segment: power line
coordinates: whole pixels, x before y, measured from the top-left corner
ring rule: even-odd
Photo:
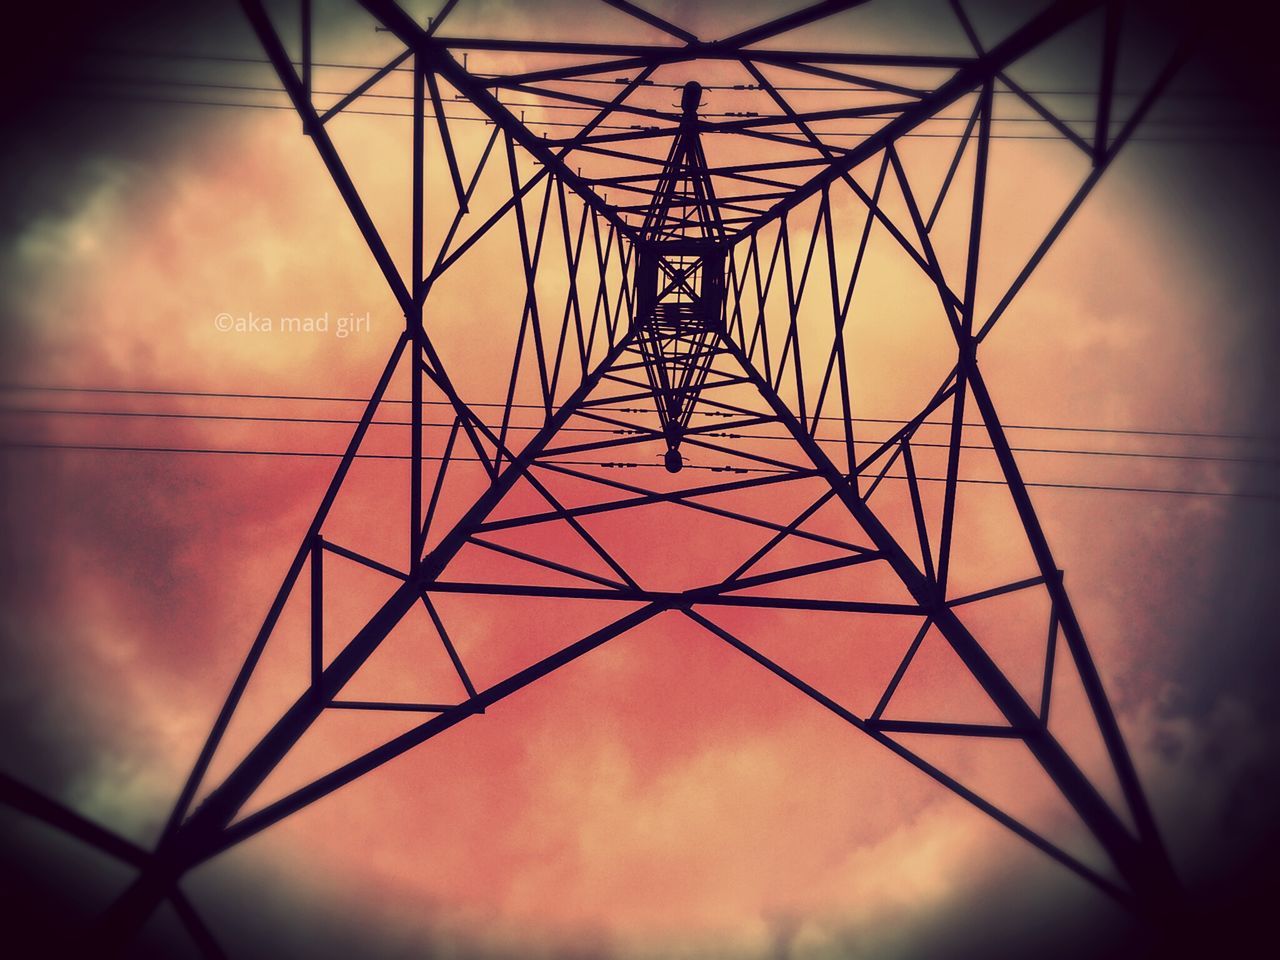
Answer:
[[[280,416],[234,414],[206,414],[171,412],[25,407],[0,407],[0,414],[54,415],[221,422],[279,423],[322,425],[358,425],[361,420],[352,418]],[[1265,466],[1280,466],[1280,459],[1268,458],[1131,451],[1069,449],[1014,445],[1012,452],[1083,457],[1089,456],[1186,462],[1232,463]],[[645,434],[644,430],[637,428],[564,426],[561,431],[594,434]],[[786,441],[794,439],[788,435],[769,435],[711,432],[700,435],[709,438],[724,438],[762,441]],[[412,421],[372,419],[370,426],[413,426]],[[949,449],[949,443],[911,441],[911,447]],[[832,437],[814,437],[815,442],[832,445],[845,445],[845,439]],[[981,444],[960,444],[960,450],[991,451],[993,446]],[[424,428],[453,428],[452,420],[421,423]],[[540,425],[508,424],[507,430],[534,431],[541,429]],[[854,440],[856,446],[875,446],[883,443],[881,439]],[[494,429],[496,424],[486,423],[487,428]]]
[[[283,95],[284,91],[278,86],[232,83],[180,78],[101,76],[82,76],[74,79],[78,83],[155,87],[177,87]],[[545,103],[526,100],[502,100],[504,106],[598,114],[600,107],[560,103]],[[1147,125],[1213,125],[1214,121],[1240,122],[1239,118],[1206,116],[1202,117],[1151,117]],[[764,114],[752,111],[733,111],[721,113],[700,112],[700,117],[776,119],[779,125],[795,123],[786,113]],[[1022,123],[1048,125],[1049,121],[1039,116],[993,116],[992,123]],[[361,97],[378,100],[413,101],[413,95],[402,93],[378,93],[371,90],[363,93]],[[970,115],[939,115],[929,118],[928,123],[943,122],[968,123]],[[313,96],[342,98],[348,96],[348,90],[312,90]],[[1078,118],[1058,117],[1063,123],[1092,125],[1096,118],[1089,116]],[[874,120],[894,117],[898,112],[887,108],[882,114],[865,114],[857,119]],[[1122,126],[1127,121],[1121,115],[1110,119],[1111,126]],[[470,104],[459,94],[449,102],[461,105]],[[488,119],[483,117],[446,117],[446,119]],[[377,115],[413,116],[409,112]],[[536,91],[522,91],[532,94]]]
[[[369,397],[342,395],[317,395],[215,391],[9,383],[0,383],[0,392],[27,392],[78,393],[135,396],[164,396],[223,399],[275,400],[313,402],[368,403]],[[1280,437],[1256,434],[1227,432],[1179,431],[1164,429],[1102,427],[1037,424],[1003,424],[1004,429],[1178,438],[1198,438],[1218,440],[1241,440],[1274,443],[1280,443]],[[851,417],[852,422],[899,425],[910,422],[907,418]],[[478,401],[465,404],[472,408],[506,408],[506,403]],[[512,409],[545,410],[542,404],[512,402]],[[610,407],[597,408],[612,412],[642,412],[637,408],[624,406]],[[381,403],[408,405],[412,400],[395,398],[384,398]],[[426,405],[451,407],[452,403],[446,400],[423,400]],[[951,426],[950,420],[924,420],[924,425]],[[816,419],[843,423],[844,417],[822,416]],[[965,421],[964,427],[985,427],[985,423]]]
[[[294,111],[293,105],[259,103],[225,100],[197,99],[94,92],[62,95],[66,99],[146,104]],[[1276,145],[1279,141],[1265,136],[1225,137],[1206,133],[1200,136],[1139,134],[1129,137],[1130,142],[1177,144],[1235,145]],[[1012,141],[1068,143],[1065,138],[1057,134],[1019,134],[992,132],[989,139]],[[676,134],[678,126],[664,127],[639,124],[628,125],[600,123],[594,129],[624,132],[649,131]],[[410,111],[371,110],[348,107],[341,112],[353,115],[413,119]],[[901,134],[899,138],[956,140],[962,137],[962,132],[925,132],[914,131]],[[524,126],[550,127],[580,129],[580,124],[567,121],[522,119]],[[865,138],[875,131],[840,131],[820,130],[820,136],[831,138]],[[445,115],[445,119],[458,122],[493,123],[486,116]],[[800,147],[810,146],[808,142],[796,139],[793,144]],[[424,117],[435,120],[435,114],[427,112]],[[733,134],[738,131],[729,130],[723,132]]]
[[[109,57],[179,61],[232,63],[272,66],[272,62],[264,57],[182,51],[100,49],[88,51],[90,55]],[[861,89],[854,85],[800,85],[772,84],[773,89],[782,92],[857,93],[881,93],[877,90]],[[1175,91],[1165,94],[1169,98],[1204,99],[1248,99],[1244,93],[1227,91]],[[365,64],[331,61],[319,61],[312,59],[312,68],[344,69],[374,72],[384,69],[385,64]],[[595,77],[559,78],[553,82],[563,83],[618,86],[634,82],[632,77],[601,78]],[[1070,96],[1097,97],[1100,91],[1089,89],[1027,90],[1033,96]],[[761,91],[760,85],[752,83],[733,84],[704,84],[703,91],[729,91],[746,92]],[[684,84],[645,80],[639,86],[680,91]],[[1112,95],[1122,97],[1138,97],[1145,94],[1146,90],[1117,88]],[[503,79],[505,75],[481,72],[471,74],[479,79]],[[392,67],[394,73],[412,73],[412,67]],[[996,89],[995,94],[1015,96],[1014,91]],[[292,60],[292,65],[301,68],[301,60]]]
[[[156,77],[101,77],[86,76],[74,78],[76,82],[94,84],[109,83],[122,85],[188,87],[203,89],[238,91],[282,95],[286,92],[278,86],[271,86]],[[503,105],[509,107],[522,107],[579,112],[598,114],[600,107],[576,104],[549,103],[515,100],[502,100]],[[367,90],[360,97],[385,100],[414,101],[412,94],[377,93]],[[346,97],[349,92],[337,90],[312,90],[313,96]],[[704,113],[699,115],[706,117],[735,117],[744,115],[737,112],[727,113]],[[446,102],[465,106],[471,103],[459,95]],[[488,119],[483,117],[446,117],[446,119]],[[386,115],[411,117],[412,113],[391,113]],[[433,114],[423,114],[433,119]]]
[[[264,450],[246,449],[103,445],[47,442],[18,442],[0,441],[0,451],[66,450],[71,451],[281,457],[341,459],[344,453],[329,451]],[[1081,490],[1258,500],[1280,502],[1280,495],[1237,491],[1215,491],[1199,489],[1027,481],[1026,486],[1035,488]],[[547,460],[542,462],[564,465],[587,465],[625,469],[665,467],[661,462],[648,463],[586,460]],[[776,474],[789,472],[780,469],[723,465],[694,464],[686,462],[683,469],[696,469],[715,472]],[[413,459],[407,454],[358,454],[353,459],[400,461]],[[957,483],[1007,487],[1005,481],[974,478],[957,478]],[[948,478],[916,475],[918,482],[945,483]],[[478,457],[450,457],[450,461],[481,462]],[[910,479],[904,475],[886,474],[883,479],[904,481]],[[422,460],[441,461],[443,457],[423,456]]]
[[[95,51],[101,55],[119,58],[138,58],[271,65],[267,58],[246,56],[134,50],[130,51]],[[127,102],[291,110],[292,105],[223,100],[196,100],[179,97],[149,97],[141,95],[97,94],[97,98]],[[153,78],[88,78],[89,82],[165,85],[272,93],[282,93],[278,88],[177,78]],[[815,92],[848,95],[883,93],[881,91],[853,86],[798,86],[785,84],[772,87],[779,92]],[[383,70],[383,65],[359,64],[327,61],[312,61],[312,67],[374,71]],[[507,105],[548,110],[594,111],[595,107],[560,104],[543,104],[516,102]],[[360,115],[411,118],[412,112],[360,109],[349,105],[344,112]],[[1205,126],[1212,118],[1153,118],[1151,124]],[[1023,135],[993,132],[994,139],[1063,141],[1059,134]],[[559,82],[615,85],[631,82],[632,77],[608,78],[565,78]],[[762,90],[759,85],[749,83],[708,85],[703,90],[745,92]],[[1030,90],[1033,96],[1096,96],[1098,91],[1080,90]],[[1147,134],[1131,138],[1143,142],[1193,143],[1202,138],[1178,136],[1157,137]],[[914,131],[906,135],[913,138],[956,139],[959,133],[932,133]],[[577,125],[562,121],[528,120],[521,118],[527,126],[572,127]],[[823,130],[820,135],[836,138],[863,137],[867,132]],[[628,125],[603,123],[596,129],[622,131],[645,129],[643,124]],[[412,100],[408,94],[368,93],[361,95],[387,100]],[[1046,124],[1046,120],[1036,117],[1005,117],[995,121]],[[486,116],[446,116],[448,120],[491,123]],[[649,80],[641,86],[678,90],[682,85]],[[968,117],[935,117],[926,122],[966,121]],[[323,96],[345,97],[348,93],[339,91],[320,91]],[[1139,96],[1142,91],[1116,91],[1113,96]],[[1243,143],[1271,143],[1270,139],[1244,138]],[[395,67],[391,73],[412,73],[412,67]],[[1181,95],[1202,99],[1216,94],[1198,93]],[[1222,143],[1221,137],[1204,137],[1205,142]],[[477,77],[500,78],[500,75],[476,73]],[[778,114],[779,124],[790,119]],[[1012,95],[1014,91],[1000,89],[999,93]],[[1091,123],[1092,119],[1064,123]],[[1121,123],[1123,118],[1115,117],[1112,123]],[[526,92],[538,95],[538,91],[532,89]],[[543,95],[554,96],[553,90]]]
[[[345,452],[329,451],[269,450],[258,449],[178,447],[143,445],[85,444],[56,442],[0,440],[0,451],[66,450],[71,451],[218,455],[339,459],[345,456]],[[567,460],[547,459],[540,462],[567,465],[585,465],[612,468],[631,468],[664,467],[661,462],[645,463],[592,460]],[[740,473],[775,473],[784,471],[770,469],[738,467],[733,465],[698,465],[685,463],[683,468]],[[356,453],[354,459],[393,461],[403,461],[413,459],[409,454]],[[450,456],[449,461],[482,463],[478,457]],[[421,459],[428,461],[443,462],[445,457],[424,454]]]

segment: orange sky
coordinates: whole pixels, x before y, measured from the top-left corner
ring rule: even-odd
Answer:
[[[1105,914],[1108,909],[1041,855],[675,613],[667,613],[197,871],[190,884],[216,928],[258,897],[293,915],[339,913],[398,942],[661,956],[794,956],[916,956],[930,935],[909,925],[964,910],[978,890],[1020,885]],[[7,382],[287,394],[367,395],[403,322],[323,168],[289,112],[113,104],[150,136],[76,159],[74,200],[31,216],[4,246],[11,342],[3,373]],[[55,704],[29,712],[20,752],[72,738],[66,764],[29,764],[29,781],[144,844],[155,835],[329,479],[331,460],[5,451],[8,568],[5,609],[7,704]],[[1275,288],[1236,224],[1252,213],[1230,184],[1251,174],[1237,153],[1136,142],[1095,193],[984,349],[982,366],[1006,422],[1252,432],[1270,358],[1249,346]],[[1260,638],[1214,608],[1223,583],[1237,583],[1245,611],[1260,603],[1252,580],[1219,573],[1226,547],[1275,530],[1274,502],[1040,489],[1033,495],[1175,858],[1191,870],[1238,773],[1257,763],[1261,748],[1234,737],[1258,719],[1250,691],[1196,678],[1203,640],[1241,650]],[[875,231],[853,313],[853,380],[862,416],[908,416],[938,384],[953,349],[933,289],[882,231]],[[500,400],[523,291],[510,224],[467,256],[427,301],[427,328],[466,399]],[[838,696],[864,697],[895,662],[915,626],[882,618],[718,609],[712,617]],[[1089,167],[1067,144],[1008,141],[995,144],[980,303],[989,308]],[[478,685],[491,682],[628,610],[626,604],[440,598],[440,608]],[[760,539],[668,506],[590,526],[649,587],[678,590],[731,569]],[[348,426],[6,416],[6,438],[60,442],[330,450],[342,445]],[[354,115],[334,122],[334,137],[400,263],[407,263],[406,122]],[[404,564],[404,464],[369,459],[355,466],[327,535],[389,564]],[[1005,495],[976,486],[962,489],[954,592],[976,591],[1032,572]],[[1030,480],[1264,491],[1274,474],[1245,466],[1027,456],[1021,461]],[[927,755],[1090,857],[1077,828],[1012,747],[929,747]],[[212,773],[215,779],[305,683],[305,592],[291,604]],[[250,808],[411,726],[413,718],[329,712]],[[459,694],[426,623],[409,622],[372,658],[359,690],[429,700]],[[358,404],[77,396],[57,403],[181,412],[353,417]],[[1043,595],[974,607],[971,624],[1015,673],[1043,628]],[[335,637],[358,627],[389,593],[388,580],[332,560],[327,624]],[[370,330],[346,336],[218,331],[216,316],[370,315]],[[903,709],[977,711],[938,649]],[[428,167],[428,252],[452,211],[450,186],[433,138]],[[1234,454],[1262,449],[1215,440],[1091,439],[1118,448]],[[357,31],[326,39],[328,57],[375,63],[394,41]],[[456,32],[533,30],[511,6],[475,4]],[[1087,767],[1098,759],[1068,690],[1056,721]],[[795,515],[822,486],[742,499],[768,517]],[[450,572],[537,582],[532,573],[464,554]],[[856,246],[856,207],[847,193],[836,198],[842,271]],[[913,170],[945,167],[950,147],[923,140],[903,148]],[[867,571],[822,587],[887,598],[894,588]],[[505,168],[495,163],[474,204],[476,222],[501,201]],[[456,124],[460,153],[474,158],[491,131],[479,124]],[[818,293],[801,320],[818,341],[831,326]],[[943,217],[940,250],[955,278],[961,239]],[[445,514],[459,510],[478,478],[474,469],[451,488]],[[368,449],[402,451],[404,431],[379,427]],[[672,20],[711,23],[701,7],[670,4]],[[1067,447],[1078,439],[1036,431],[1016,440]],[[885,44],[926,31],[876,23]],[[859,536],[844,517],[827,516],[813,528]],[[661,471],[631,471],[617,480],[668,485]],[[732,16],[754,23],[771,4],[737,6]],[[994,477],[994,461],[974,453],[965,469]],[[884,511],[903,521],[903,492],[887,492]],[[560,16],[553,23],[586,34],[603,26]],[[438,454],[448,428],[430,428],[426,447]],[[239,24],[227,29],[237,49],[253,49]],[[550,306],[562,295],[550,279],[538,292]],[[551,234],[545,272],[563,259]],[[570,538],[542,544],[568,557]],[[660,448],[625,453],[657,463]],[[24,775],[22,752],[5,769]]]

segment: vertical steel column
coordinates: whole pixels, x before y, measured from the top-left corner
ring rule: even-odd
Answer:
[[[424,176],[425,156],[424,103],[425,97],[424,74],[425,67],[419,54],[413,55],[413,120],[411,156],[411,281],[412,307],[406,313],[406,333],[411,345],[409,372],[411,380],[411,441],[410,464],[409,571],[413,572],[421,561],[423,528],[422,502],[423,482],[423,396],[422,347],[424,303]]]
[[[1049,592],[1054,612],[1080,676],[1087,697],[1135,824],[1153,862],[1173,880],[1173,870],[1108,697],[1089,651],[1059,570],[983,378],[975,366],[971,382],[974,400],[983,420],[1035,558]]]
[[[228,776],[185,821],[177,824],[163,839],[132,885],[114,902],[91,933],[92,950],[118,951],[129,942],[184,873],[218,849],[220,836],[243,806],[307,731],[466,542],[473,532],[524,474],[630,344],[630,334],[619,342],[502,472],[442,540],[322,672],[318,683],[303,693]]]
[[[726,338],[725,343],[759,393],[825,478],[924,612],[962,660],[1105,851],[1134,894],[1140,909],[1152,915],[1165,911],[1177,895],[1177,885],[1166,862],[1152,855],[1148,846],[1137,841],[1025,701],[957,615],[938,594],[935,584],[925,577],[872,510],[854,491],[849,481],[799,423],[792,412],[755,369],[737,344]]]

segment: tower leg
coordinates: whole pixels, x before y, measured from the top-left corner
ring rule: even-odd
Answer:
[[[1038,714],[1030,707],[950,606],[936,583],[922,572],[819,444],[815,442],[766,380],[761,377],[739,346],[727,338],[724,342],[775,416],[829,482],[831,488],[891,566],[898,578],[970,671],[1107,854],[1131,891],[1138,911],[1151,919],[1164,916],[1180,899],[1179,885],[1161,845],[1143,834],[1136,838],[1053,736]]]

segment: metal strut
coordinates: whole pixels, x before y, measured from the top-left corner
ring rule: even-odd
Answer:
[[[724,330],[726,233],[700,138],[698,112],[703,88],[691,80],[682,89],[680,122],[640,231],[636,275],[636,332],[666,445],[664,463],[668,472],[678,473],[684,465],[680,447],[719,346],[719,335]]]
[[[246,14],[404,316],[405,326],[154,850],[149,853],[0,774],[0,799],[140,869],[137,877],[91,930],[85,953],[122,950],[160,903],[170,900],[207,956],[218,948],[178,886],[191,869],[665,611],[678,611],[1154,923],[1180,898],[1177,880],[978,363],[978,347],[1178,68],[1176,55],[1116,135],[1111,130],[1122,22],[1115,0],[1106,0],[1101,98],[1090,143],[1004,75],[1009,66],[1103,4],[1102,0],[1059,0],[985,50],[961,11],[971,58],[818,53],[754,46],[859,3],[816,3],[724,39],[707,41],[629,2],[610,5],[679,41],[665,46],[484,40],[441,33],[454,1],[425,29],[392,0],[363,0],[363,5],[406,49],[322,115],[312,103],[311,5],[303,0],[303,47],[300,73],[259,0],[241,0]],[[935,287],[957,351],[955,366],[919,413],[883,443],[856,438],[845,324],[870,234],[881,226]],[[1002,83],[1091,158],[1092,173],[994,311],[979,324],[976,295],[994,95]],[[425,309],[434,282],[502,221],[516,225],[524,296],[505,402],[495,424],[462,400],[428,331]],[[708,611],[725,606],[918,618],[921,629],[873,711],[856,713],[712,620]],[[893,738],[902,733],[1020,740],[1106,853],[1121,882],[1088,868]],[[489,687],[475,686],[430,595],[448,593],[622,602],[625,614]],[[402,276],[326,129],[327,122],[405,62],[412,72],[410,276]],[[660,503],[765,531],[768,540],[723,581],[670,592],[647,589],[583,520]],[[396,374],[407,365],[410,397],[408,557],[403,571],[326,539],[325,521]],[[1035,577],[959,599],[948,586],[966,402],[976,406],[1035,561]],[[310,684],[244,757],[192,810],[226,729],[305,569],[310,573]],[[423,603],[467,695],[455,704],[391,704],[339,700],[342,691],[410,610]],[[431,715],[405,733],[246,816],[245,805],[327,709],[411,709]],[[1026,701],[956,611],[963,604],[1023,588],[1044,588],[1052,609],[1043,701]],[[941,635],[998,710],[1004,725],[885,719],[884,709],[929,629]],[[1048,728],[1049,685],[1058,633],[1080,677],[1135,828],[1106,801]],[[776,116],[714,119],[700,113],[704,90],[695,80],[683,84],[678,113],[634,104],[633,97],[661,67],[703,59],[739,64]],[[363,564],[395,580],[379,610],[324,664],[325,553]],[[935,201],[919,204],[897,144],[944,109],[972,94],[974,110]],[[952,289],[930,237],[964,153],[971,148],[975,170],[963,288]],[[822,597],[751,592],[748,587],[781,587],[813,574],[885,563],[911,600],[894,604],[842,593]],[[736,457],[727,477],[665,490],[612,478],[610,470],[658,464],[574,459],[655,447],[670,474],[708,466],[684,458],[690,449]],[[819,242],[826,245],[833,338],[820,383],[805,384],[802,305]],[[939,533],[929,531],[912,450],[920,424],[949,403],[951,419]],[[438,126],[456,212],[433,266],[425,253],[427,98]],[[570,586],[457,580],[446,575],[461,550],[476,546],[574,579]],[[559,98],[593,112],[579,130],[557,141],[537,135],[502,103],[503,89]],[[896,100],[826,111],[800,111],[765,71],[786,70]],[[561,523],[604,565],[599,573],[494,540],[495,533]],[[448,84],[495,126],[469,179],[445,114],[441,85]],[[919,564],[869,500],[897,462],[908,485]],[[511,198],[471,234],[455,243],[498,140],[510,176]],[[789,522],[742,508],[731,496],[753,489],[763,497],[801,481],[822,481],[824,492]],[[433,541],[442,491],[461,459],[477,462],[485,482],[459,520]],[[867,209],[847,286],[837,275],[834,191],[846,189]],[[472,74],[453,54],[464,49],[586,58],[518,73]],[[547,236],[563,248],[569,283],[558,332],[539,303],[538,273]],[[773,162],[709,162],[703,141],[725,133],[807,154]],[[757,563],[784,541],[820,545],[836,557],[763,572]],[[850,148],[822,138],[824,120],[877,117],[886,122]],[[812,530],[805,523],[829,502],[843,508],[869,542]],[[423,437],[430,390],[448,412],[448,438],[439,457],[430,457]],[[628,73],[608,101],[540,85]],[[563,503],[543,479],[553,474],[608,490],[609,499]],[[547,501],[542,512],[495,517],[495,509],[521,483]],[[514,422],[521,371],[536,367],[536,425]],[[642,164],[643,173],[585,176],[575,162],[587,156]],[[791,234],[807,199],[816,209],[801,270],[794,269]],[[787,328],[780,348],[769,339],[774,281],[785,288]],[[889,181],[900,189],[909,219],[898,224],[880,205]],[[741,439],[771,425],[790,452],[763,451]],[[875,157],[880,165],[870,192],[851,173]],[[612,133],[603,122],[618,112],[646,122]],[[536,160],[538,171],[521,179],[517,147]],[[942,81],[902,79],[910,70],[950,72]],[[642,200],[632,207],[607,200],[606,188]],[[877,67],[898,71],[885,79],[847,72]],[[823,419],[838,421],[839,438],[818,436]],[[667,136],[670,148],[651,156],[642,145]],[[432,490],[422,474],[431,459],[440,462]],[[522,447],[511,439],[520,428],[533,431]],[[582,206],[575,223],[567,197]]]

